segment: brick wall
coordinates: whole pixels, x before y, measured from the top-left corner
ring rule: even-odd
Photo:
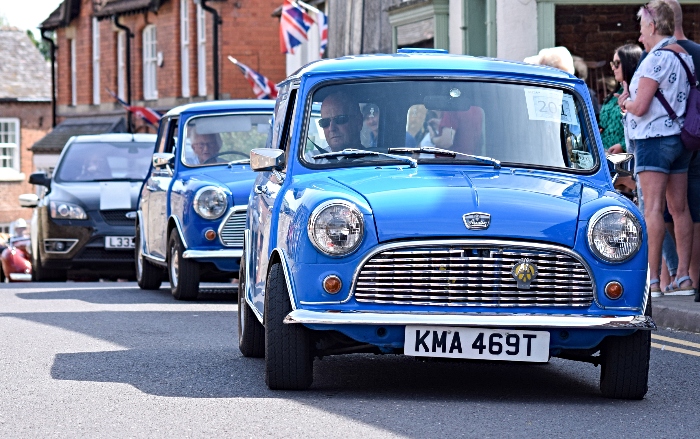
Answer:
[[[24,173],[27,178],[34,169],[32,158],[32,154],[28,149],[37,141],[47,134],[51,127],[51,106],[50,102],[43,103],[20,102],[16,103],[1,103],[0,108],[0,118],[20,118],[20,172]],[[9,223],[21,217],[29,221],[32,214],[32,209],[19,207],[18,196],[24,193],[32,193],[34,189],[26,180],[15,182],[0,182],[0,223]]]

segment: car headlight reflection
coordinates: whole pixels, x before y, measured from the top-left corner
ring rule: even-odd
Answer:
[[[55,201],[50,201],[50,214],[51,218],[58,219],[75,219],[82,220],[87,219],[87,215],[82,207],[75,204]]]
[[[346,201],[337,200],[324,203],[317,207],[311,215],[308,226],[309,237],[313,245],[320,251],[331,256],[343,256],[351,253],[359,247],[364,234],[364,224],[362,215],[356,206]]]
[[[211,220],[221,217],[225,212],[228,205],[226,194],[220,187],[208,186],[198,190],[194,198],[194,210],[203,218]]]
[[[636,217],[626,209],[620,208],[607,208],[598,212],[592,217],[588,227],[588,243],[591,250],[596,256],[606,262],[617,263],[623,262],[634,256],[641,247],[642,243],[642,228]]]

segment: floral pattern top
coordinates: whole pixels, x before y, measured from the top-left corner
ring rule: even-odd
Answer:
[[[601,107],[599,117],[599,126],[601,129],[601,138],[605,149],[607,150],[615,144],[620,144],[625,152],[626,148],[624,128],[622,121],[621,114],[617,99],[614,95],[610,95],[606,99]],[[624,91],[621,88],[615,93],[620,94]]]

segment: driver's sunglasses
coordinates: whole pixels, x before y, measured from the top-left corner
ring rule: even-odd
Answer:
[[[333,122],[338,125],[343,125],[349,122],[350,116],[348,115],[338,115],[338,116],[327,118],[323,118],[319,119],[318,123],[321,128],[328,128],[331,124]]]

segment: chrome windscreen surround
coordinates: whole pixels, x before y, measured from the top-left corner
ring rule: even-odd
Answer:
[[[588,308],[595,300],[595,281],[589,266],[570,249],[546,244],[491,240],[448,240],[404,243],[382,246],[363,260],[355,274],[351,290],[358,303],[418,305],[456,307],[482,307],[505,308],[511,307]],[[517,281],[514,273],[515,267],[525,262],[535,267],[533,278],[526,284]]]
[[[220,225],[218,231],[219,241],[226,247],[232,247],[243,248],[244,242],[244,233],[246,224],[247,206],[233,206],[226,215]]]

